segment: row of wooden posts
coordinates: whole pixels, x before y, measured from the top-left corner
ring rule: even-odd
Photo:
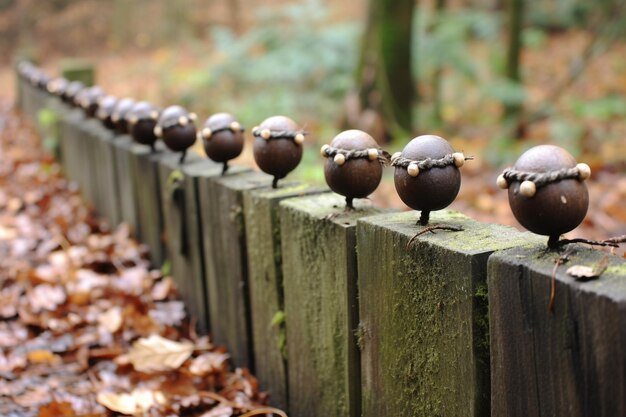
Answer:
[[[626,416],[626,262],[613,256],[600,280],[577,282],[560,268],[556,274],[556,305],[551,314],[547,307],[556,254],[546,251],[544,239],[500,225],[480,223],[453,211],[434,212],[431,221],[464,227],[462,232],[427,234],[406,245],[416,232],[416,213],[387,211],[367,205],[345,213],[343,199],[324,188],[287,180],[277,190],[270,187],[272,178],[249,168],[237,167],[222,176],[222,166],[192,154],[182,166],[177,155],[134,143],[129,135],[116,135],[85,115],[18,77],[20,108],[34,121],[43,109],[55,113],[60,159],[65,175],[79,185],[86,201],[113,226],[123,222],[130,224],[136,238],[148,245],[154,266],[171,261],[171,271],[189,311],[198,321],[198,328],[229,349],[235,366],[249,366],[269,393],[271,404],[287,410],[292,417],[349,416]],[[569,263],[592,265],[605,254],[579,246]]]

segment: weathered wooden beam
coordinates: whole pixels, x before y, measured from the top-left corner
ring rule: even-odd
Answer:
[[[316,196],[285,200],[280,205],[281,227],[281,239],[288,362],[289,415],[305,417],[331,416],[360,416],[360,363],[355,332],[358,326],[357,272],[356,249],[356,219],[381,212],[373,207],[356,204],[357,210],[345,212],[345,200],[338,195],[327,193]]]
[[[179,288],[180,293],[188,308],[190,313],[197,321],[197,328],[200,333],[206,333],[209,328],[206,300],[207,292],[204,276],[203,242],[201,238],[202,228],[198,195],[198,179],[204,176],[216,176],[221,172],[221,166],[202,158],[195,153],[189,153],[184,164],[179,163],[180,155],[169,153],[159,160],[159,180],[161,188],[161,193],[164,227],[165,242],[167,258],[171,263],[171,272]]]
[[[267,186],[272,183],[270,176],[256,172],[237,172],[233,169],[226,175],[201,178],[198,185],[202,220],[202,236],[204,244],[204,259],[206,263],[206,275],[211,333],[215,342],[226,346],[231,354],[233,362],[236,366],[245,366],[252,369],[253,365],[249,299],[248,293],[247,260],[243,206],[243,191]]]
[[[120,215],[120,221],[129,225],[132,235],[136,236],[138,226],[137,207],[137,190],[131,176],[131,148],[133,145],[133,138],[129,135],[115,135],[111,143],[113,154],[115,161],[115,177],[117,184],[118,196]]]
[[[255,374],[264,390],[269,393],[271,405],[287,410],[287,373],[284,316],[284,303],[279,203],[285,199],[320,193],[329,189],[301,183],[284,183],[279,189],[265,188],[244,191],[244,204],[246,241],[248,258],[248,275],[251,315],[251,323],[255,369]]]
[[[159,268],[164,260],[164,249],[162,236],[163,232],[163,219],[159,171],[159,162],[166,154],[163,148],[159,146],[153,153],[150,147],[138,144],[133,144],[130,149],[130,177],[136,193],[137,229],[136,233],[138,240],[146,244],[149,248],[152,265]]]
[[[111,227],[118,225],[121,221],[120,196],[116,176],[116,163],[113,144],[114,136],[113,132],[105,128],[95,120],[89,122],[92,128],[90,131],[94,136],[90,138],[89,145],[91,154],[94,155],[93,166],[89,169],[93,176],[95,172],[95,180],[97,192],[94,198],[97,212],[106,219]]]
[[[553,313],[548,310],[552,277],[556,260],[562,253],[546,251],[545,244],[530,248],[517,248],[495,254],[489,260],[489,306],[492,376],[491,387],[492,416],[569,416],[573,417],[592,416],[605,417],[626,415],[626,297],[626,260],[578,245],[564,265],[558,267],[555,277],[556,288]],[[598,279],[579,281],[565,272],[573,265],[597,266],[607,261],[607,268]]]
[[[409,241],[423,226],[416,226],[416,214],[411,212],[371,217],[359,221],[357,229],[360,313],[359,337],[362,357],[363,401],[362,416],[488,416],[490,407],[489,337],[487,311],[487,259],[496,250],[537,242],[537,238],[503,226],[478,223],[456,212],[440,211],[432,214],[430,223],[461,227],[463,231],[455,232],[440,230],[420,236],[407,248]]]

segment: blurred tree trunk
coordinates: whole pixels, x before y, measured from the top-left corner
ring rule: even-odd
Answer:
[[[508,47],[506,73],[506,77],[512,82],[521,84],[520,57],[521,57],[522,45],[521,41],[524,10],[524,0],[508,0],[507,8],[508,18]],[[505,120],[519,124],[522,111],[522,106],[519,102],[515,104],[505,104],[504,115]],[[517,130],[519,134],[522,134],[523,127],[520,125]]]
[[[439,65],[435,70],[433,75],[434,107],[433,116],[437,125],[441,125],[443,122],[442,110],[443,106],[443,66]],[[431,29],[432,32],[436,31],[443,19],[446,5],[446,0],[435,0],[435,23]]]
[[[386,140],[391,136],[404,134],[413,130],[412,110],[416,94],[411,69],[412,54],[413,20],[415,0],[370,0],[357,75],[359,113],[367,119],[372,120],[371,114],[377,114],[382,120],[384,135],[375,139]]]
[[[113,2],[112,23],[111,27],[112,31],[110,34],[111,44],[114,49],[122,49],[128,46],[128,44],[131,40],[130,32],[131,14],[133,5],[131,0],[116,0]]]
[[[240,0],[227,0],[231,23],[231,26],[234,33],[239,34],[241,33],[241,20],[242,18]]]

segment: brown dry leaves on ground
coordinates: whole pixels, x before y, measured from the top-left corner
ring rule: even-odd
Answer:
[[[230,370],[227,351],[194,333],[170,278],[149,267],[144,248],[128,236],[128,228],[122,227],[108,234],[84,205],[76,189],[61,176],[58,165],[42,151],[34,134],[4,103],[0,104],[0,415],[53,417],[129,415],[222,417],[227,416],[258,415],[267,397],[259,391],[255,378],[245,369]]]

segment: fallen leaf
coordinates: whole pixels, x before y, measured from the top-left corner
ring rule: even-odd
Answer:
[[[148,411],[151,407],[162,404],[165,404],[166,400],[163,394],[159,391],[154,391],[144,388],[138,388],[129,393],[122,393],[118,394],[110,392],[102,392],[97,395],[96,399],[99,404],[112,411],[128,415],[140,415]]]
[[[142,372],[156,372],[170,370],[179,368],[190,356],[194,350],[195,346],[190,342],[176,342],[162,337],[158,335],[151,335],[150,337],[138,339],[133,345],[128,354],[130,361],[135,369]]]
[[[60,362],[60,357],[48,350],[34,350],[27,353],[27,359],[32,363],[41,363],[54,364]]]
[[[42,284],[34,287],[29,293],[29,299],[32,312],[38,313],[44,310],[54,311],[57,307],[59,305],[63,304],[66,300],[66,294],[62,287],[46,284]]]
[[[566,273],[577,278],[591,278],[596,276],[593,271],[593,268],[588,266],[582,265],[574,265],[567,269]]]
[[[232,407],[225,405],[219,405],[214,408],[202,414],[200,417],[230,417],[232,416],[234,411]]]
[[[60,402],[54,401],[46,405],[40,406],[38,417],[72,417],[76,416],[76,415],[71,404],[67,402]]]
[[[211,373],[222,371],[230,355],[223,353],[206,352],[193,360],[189,368],[191,373],[198,376],[204,376]]]
[[[123,321],[122,314],[122,309],[118,306],[114,306],[109,309],[101,315],[98,319],[100,325],[105,329],[111,333],[115,333],[119,330],[121,326]]]

